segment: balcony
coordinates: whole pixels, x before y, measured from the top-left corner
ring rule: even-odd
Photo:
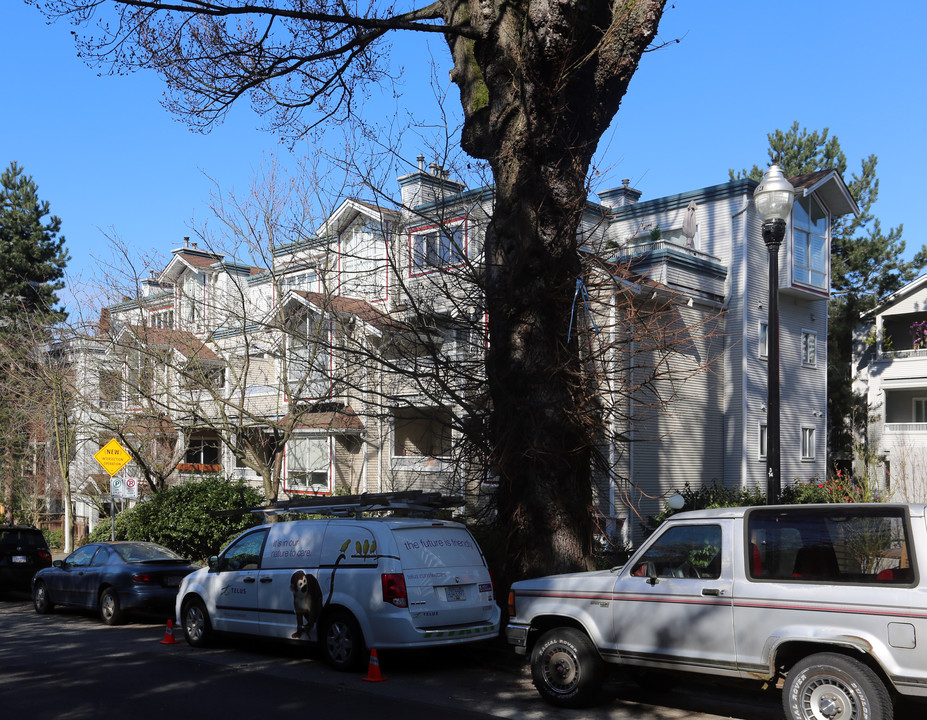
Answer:
[[[907,434],[905,435],[922,434],[927,435],[927,422],[911,422],[909,423],[885,423],[883,431],[887,434]]]
[[[652,242],[633,244],[616,250],[614,258],[616,262],[626,263],[629,269],[650,279],[680,291],[720,301],[724,297],[727,269],[717,257],[670,240],[663,240]]]

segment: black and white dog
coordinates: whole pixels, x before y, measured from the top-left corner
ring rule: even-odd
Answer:
[[[291,637],[297,639],[305,634],[308,638],[321,613],[323,601],[321,588],[316,577],[301,570],[297,570],[291,577],[291,590],[293,594],[293,599],[297,622],[297,628]]]

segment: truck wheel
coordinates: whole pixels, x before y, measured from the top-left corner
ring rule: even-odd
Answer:
[[[51,612],[54,608],[54,604],[50,599],[47,587],[44,582],[39,581],[35,583],[33,594],[34,607],[37,614],[46,614]]]
[[[573,628],[557,628],[544,634],[535,645],[531,655],[531,668],[533,682],[540,695],[550,704],[561,707],[581,707],[590,703],[599,693],[604,676],[605,666],[592,641],[582,632]]]
[[[833,653],[820,653],[808,657],[798,662],[789,670],[783,689],[783,706],[788,720],[825,720],[829,718],[839,718],[843,720],[891,720],[893,715],[892,701],[888,690],[873,670],[854,658]]]

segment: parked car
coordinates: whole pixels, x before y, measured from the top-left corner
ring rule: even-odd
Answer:
[[[12,590],[29,591],[34,574],[41,569],[52,565],[52,557],[44,535],[39,529],[29,526],[0,526],[0,593]]]
[[[625,566],[606,571],[569,574],[518,581],[512,585],[507,638],[519,654],[529,656],[534,683],[541,696],[553,705],[575,707],[595,701],[607,667],[622,666],[646,680],[670,671],[734,678],[775,688],[781,680],[784,715],[791,720],[885,720],[891,717],[894,696],[927,697],[924,639],[927,635],[927,505],[886,503],[779,506],[703,510],[674,514],[646,541]]]
[[[495,601],[492,580],[482,551],[465,526],[455,522],[422,518],[362,517],[283,521],[248,530],[233,541],[221,555],[210,559],[207,567],[185,577],[177,597],[176,610],[189,645],[206,645],[214,631],[248,634],[301,642],[319,642],[324,660],[337,670],[357,669],[367,661],[366,648],[413,648],[468,643],[499,635],[501,611]]]
[[[57,604],[98,610],[101,618],[107,625],[116,625],[123,621],[126,612],[139,610],[152,611],[162,610],[172,617],[173,603],[183,578],[200,567],[160,545],[144,542],[103,542],[84,545],[76,550],[63,561],[54,561],[53,566],[39,571],[33,579],[33,599],[36,612],[42,614],[50,613]]]

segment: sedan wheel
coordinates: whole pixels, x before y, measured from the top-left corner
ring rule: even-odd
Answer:
[[[52,611],[54,605],[49,598],[47,587],[44,582],[36,582],[33,592],[33,598],[35,611],[39,614],[46,614]]]
[[[122,623],[124,619],[124,615],[122,611],[117,592],[112,588],[105,588],[101,595],[99,602],[99,611],[101,618],[106,625],[118,625]]]

